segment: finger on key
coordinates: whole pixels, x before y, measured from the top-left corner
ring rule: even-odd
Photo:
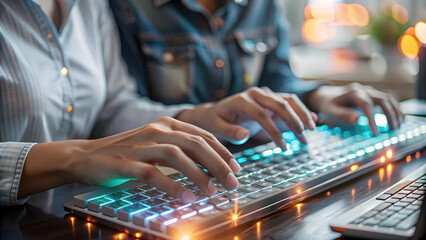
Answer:
[[[280,116],[280,117],[286,124],[294,133],[301,143],[307,144],[306,136],[303,134],[304,126],[302,121],[299,117],[288,102],[282,98],[277,96],[276,94],[269,94],[264,91],[260,89],[257,91],[252,91],[251,95],[256,102],[263,107],[268,109]]]
[[[230,167],[224,159],[215,151],[211,148],[203,138],[199,136],[177,131],[175,131],[168,134],[164,134],[156,138],[156,142],[163,143],[172,144],[177,146],[184,151],[183,152],[197,163],[198,163],[204,167],[224,185],[228,189],[235,189],[238,185],[238,181],[233,179],[229,179],[228,174],[231,173],[233,177],[232,171]]]
[[[195,195],[190,191],[186,189],[179,183],[171,179],[160,172],[157,168],[150,164],[136,161],[129,160],[126,164],[120,164],[120,170],[121,174],[125,175],[142,180],[145,183],[155,187],[159,190],[167,193],[175,197],[182,198],[186,202],[194,202],[196,199]]]
[[[354,104],[362,109],[364,113],[368,119],[370,127],[374,135],[378,135],[379,131],[374,118],[374,106],[371,98],[367,95],[365,91],[357,91],[352,94]]]
[[[216,137],[212,134],[196,126],[183,122],[177,121],[173,123],[172,124],[172,129],[185,132],[193,135],[197,135],[202,137],[207,143],[208,145],[216,151],[231,168],[234,172],[238,172],[240,169],[240,167],[238,163],[230,151],[220,143]]]

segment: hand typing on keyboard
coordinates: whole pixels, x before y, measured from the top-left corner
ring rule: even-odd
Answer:
[[[174,197],[179,197],[188,202],[195,201],[196,197],[192,192],[183,187],[181,183],[174,181],[161,173],[154,165],[158,164],[175,168],[187,176],[200,189],[208,196],[215,194],[217,190],[214,184],[209,177],[197,164],[205,168],[227,189],[233,189],[238,186],[238,182],[233,172],[238,172],[240,167],[231,153],[211,134],[190,124],[180,122],[171,118],[163,117],[151,124],[130,131],[97,140],[78,140],[38,144],[33,147],[28,156],[22,177],[19,195],[24,196],[61,184],[73,182],[80,182],[92,185],[102,185],[114,178],[135,178],[155,187],[159,190],[167,193]]]
[[[281,132],[273,121],[281,120],[284,121],[288,128],[293,131],[301,143],[307,143],[306,136],[304,132],[305,127],[310,130],[314,130],[315,126],[316,114],[309,111],[299,98],[295,94],[281,93],[275,93],[266,87],[259,88],[253,87],[243,92],[229,97],[217,102],[202,104],[197,106],[193,109],[184,111],[176,117],[180,120],[196,125],[228,140],[238,141],[245,140],[250,136],[249,127],[243,124],[254,121],[259,123],[272,139],[282,150],[286,150],[286,142],[281,136]]]
[[[374,106],[380,106],[386,116],[390,129],[394,130],[402,124],[404,117],[404,115],[399,108],[399,105],[393,96],[376,90],[370,86],[366,86],[356,83],[342,87],[338,86],[324,86],[319,88],[311,93],[308,98],[308,103],[314,110],[323,114],[328,117],[336,117],[345,122],[355,124],[360,116],[360,113],[351,107],[356,107],[360,108],[368,119],[369,125],[374,135],[379,135],[379,129],[375,122],[374,115]]]

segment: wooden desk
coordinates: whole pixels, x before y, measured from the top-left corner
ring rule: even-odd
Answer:
[[[423,149],[423,155],[418,159],[414,158],[408,163],[404,160],[389,164],[337,187],[331,189],[327,192],[323,192],[273,215],[244,225],[221,234],[213,239],[228,239],[232,240],[259,239],[335,239],[340,237],[339,233],[332,232],[328,226],[328,222],[335,217],[377,194],[409,174],[420,166],[426,164],[426,153]],[[70,216],[63,208],[63,203],[71,200],[73,196],[85,192],[95,190],[97,187],[90,187],[79,184],[72,184],[64,186],[32,196],[25,206],[0,208],[1,239],[101,239],[135,239],[135,238],[99,224],[89,223],[83,219]]]

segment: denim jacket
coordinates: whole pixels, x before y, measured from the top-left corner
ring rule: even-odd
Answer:
[[[115,17],[120,31],[123,57],[128,64],[130,73],[137,79],[139,92],[143,96],[148,96],[153,100],[168,104],[187,103],[198,104],[203,102],[214,101],[242,91],[252,86],[266,86],[277,92],[287,92],[296,93],[303,101],[308,92],[318,87],[318,82],[306,82],[295,77],[290,68],[288,53],[289,49],[288,32],[278,8],[273,0],[240,0],[228,1],[212,15],[194,0],[110,0],[110,5]]]

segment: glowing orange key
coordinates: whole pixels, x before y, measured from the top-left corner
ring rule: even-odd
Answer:
[[[384,163],[386,159],[385,158],[384,156],[381,156],[379,161],[382,163]]]
[[[386,155],[388,159],[392,158],[393,154],[393,152],[390,148],[388,151],[387,149]]]
[[[358,167],[358,165],[352,165],[350,169],[352,170],[350,171],[355,171]]]

